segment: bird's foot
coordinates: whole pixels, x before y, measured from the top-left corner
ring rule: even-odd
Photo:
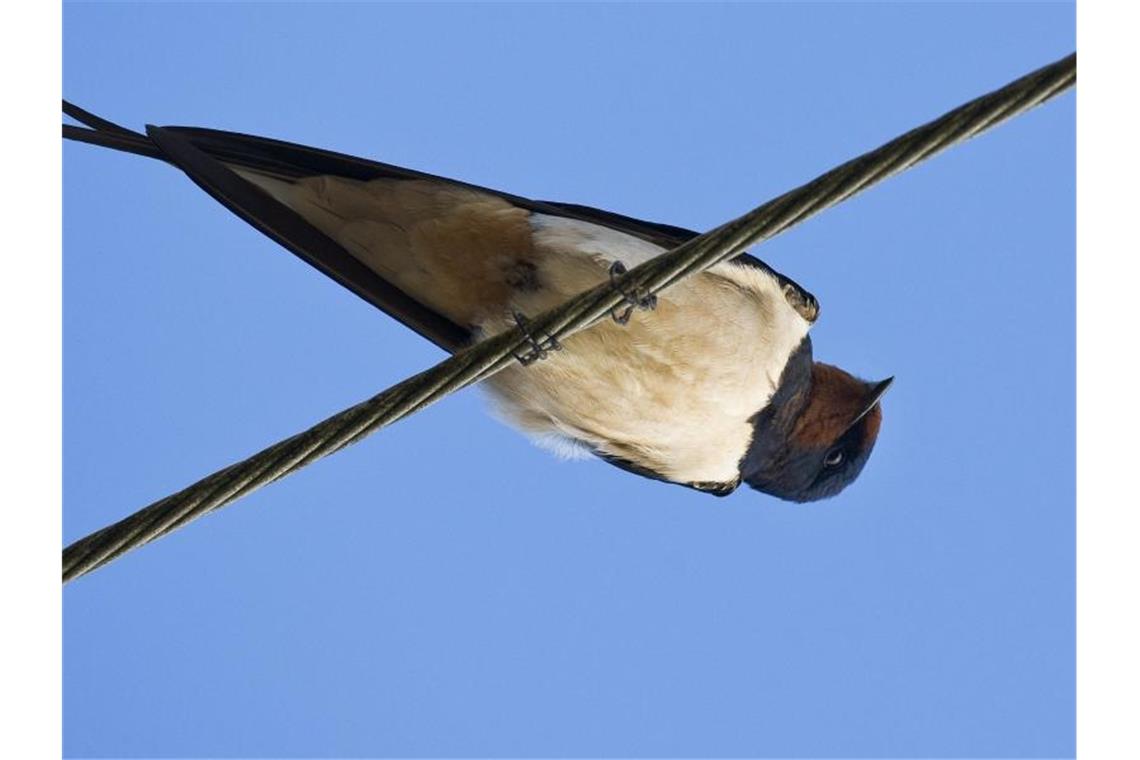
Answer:
[[[513,311],[512,316],[517,326],[526,337],[531,348],[529,352],[521,355],[515,353],[515,358],[524,366],[528,366],[536,361],[545,359],[551,351],[558,351],[562,349],[561,345],[553,336],[547,335],[537,337],[531,329],[529,320],[521,312]]]
[[[628,271],[624,264],[620,261],[615,261],[611,266],[609,271],[612,288],[623,296],[623,302],[611,310],[611,316],[617,324],[624,325],[628,323],[634,309],[647,310],[652,310],[656,307],[657,301],[656,295],[639,288],[631,291],[619,286],[615,280]]]

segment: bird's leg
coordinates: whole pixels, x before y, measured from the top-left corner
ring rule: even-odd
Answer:
[[[623,303],[611,310],[611,316],[617,324],[624,325],[628,322],[634,309],[651,310],[656,307],[657,299],[656,295],[646,292],[642,289],[636,289],[632,291],[626,290],[617,284],[616,279],[628,271],[624,264],[620,261],[614,261],[609,270],[612,288],[623,296]],[[622,305],[627,307],[623,310],[618,311]]]

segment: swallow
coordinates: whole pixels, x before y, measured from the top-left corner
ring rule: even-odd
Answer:
[[[680,282],[654,297],[625,293],[630,307],[555,345],[543,336],[531,336],[535,351],[484,382],[500,415],[541,445],[570,457],[594,455],[630,473],[722,496],[743,484],[786,501],[809,502],[836,495],[859,476],[873,449],[882,423],[881,398],[894,378],[868,383],[837,367],[814,360],[809,332],[819,315],[819,303],[806,289],[746,252]],[[66,138],[166,161],[178,168],[230,210],[339,283],[447,351],[453,352],[516,325],[526,330],[525,315],[540,313],[698,235],[690,230],[576,204],[536,200],[375,161],[261,137],[201,128],[148,126],[145,134],[129,130],[65,102],[63,112],[86,126],[63,125]]]

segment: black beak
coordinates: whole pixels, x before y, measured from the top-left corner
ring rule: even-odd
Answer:
[[[893,376],[873,384],[868,384],[869,387],[867,395],[864,401],[863,410],[854,418],[850,424],[854,425],[873,409],[878,404],[882,397],[892,384],[894,380]]]

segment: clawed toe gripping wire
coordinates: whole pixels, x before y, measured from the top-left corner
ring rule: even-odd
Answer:
[[[524,354],[515,353],[514,356],[522,366],[527,366],[539,360],[546,359],[550,351],[560,351],[562,347],[555,337],[544,333],[541,338],[536,336],[536,331],[531,328],[530,321],[521,312],[515,311],[511,313],[516,324],[526,337],[531,350]]]
[[[656,308],[657,302],[657,296],[645,288],[641,287],[630,290],[625,289],[617,283],[617,278],[625,274],[628,270],[622,261],[614,261],[609,270],[611,287],[623,296],[623,301],[613,308],[610,312],[613,321],[620,325],[627,324],[634,310],[652,310]],[[625,306],[624,310],[620,309]]]

